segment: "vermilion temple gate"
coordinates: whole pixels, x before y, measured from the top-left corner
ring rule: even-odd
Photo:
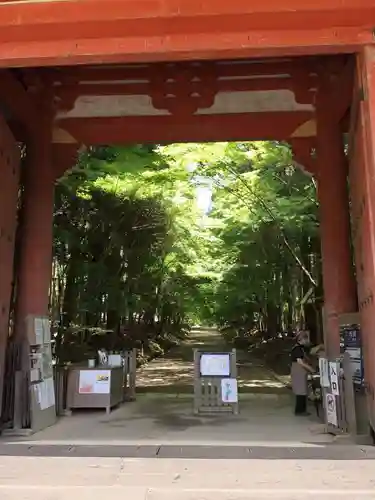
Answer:
[[[0,393],[3,389],[4,359],[9,329],[9,308],[13,291],[16,296],[16,307],[11,330],[20,345],[24,345],[24,321],[28,314],[44,315],[48,314],[48,292],[51,270],[53,194],[55,180],[73,164],[80,148],[94,144],[123,144],[141,142],[244,140],[285,140],[291,142],[296,161],[316,176],[320,202],[325,311],[327,319],[327,347],[332,355],[339,352],[338,315],[360,310],[364,340],[366,384],[371,423],[375,429],[375,335],[375,239],[374,223],[375,207],[375,46],[374,42],[375,8],[373,0],[268,0],[198,1],[194,0],[34,0],[28,1],[0,1],[0,163],[1,167],[0,210]],[[353,272],[350,238],[350,224],[347,182],[349,174],[356,268]],[[17,210],[20,177],[22,185],[23,216],[16,240]],[[344,133],[350,138],[348,156],[344,151]],[[19,142],[26,146],[21,164]],[[18,261],[16,277],[12,271],[15,256]]]

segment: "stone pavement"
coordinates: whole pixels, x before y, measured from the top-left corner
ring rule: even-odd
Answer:
[[[235,460],[147,459],[101,458],[55,458],[1,457],[0,462],[0,500],[64,500],[68,499],[93,500],[186,500],[250,500],[269,499],[290,500],[315,499],[375,499],[374,460],[305,460],[301,459],[279,460]]]
[[[322,433],[320,426],[313,417],[308,419],[294,417],[291,410],[292,402],[290,395],[246,394],[241,401],[239,415],[193,415],[193,398],[188,395],[173,396],[166,394],[140,394],[135,403],[124,405],[107,416],[102,412],[80,412],[70,417],[63,418],[54,426],[27,438],[12,439],[7,441],[3,438],[0,442],[23,443],[30,445],[104,445],[146,445],[178,444],[208,445],[212,444],[229,445],[246,445],[253,446],[259,443],[272,443],[280,446],[291,445],[296,446],[331,442],[333,437]]]
[[[192,413],[192,347],[200,343],[217,345],[221,338],[214,332],[200,333],[193,337],[190,342],[164,359],[155,360],[141,371],[139,379],[141,390],[136,402],[123,405],[108,416],[101,412],[79,412],[71,417],[62,418],[57,425],[28,438],[1,438],[0,443],[0,500],[60,500],[69,498],[119,500],[225,500],[276,499],[288,500],[303,499],[375,499],[375,448],[336,444],[333,437],[322,433],[315,419],[295,418],[292,414],[291,394],[260,362],[246,357],[240,360],[239,380],[241,393],[239,415],[197,416]]]
[[[36,434],[23,442],[33,444],[63,444],[67,445],[88,444],[116,444],[129,445],[150,444],[154,445],[169,444],[186,444],[255,445],[260,442],[270,442],[283,445],[290,442],[294,445],[331,442],[333,437],[316,432],[317,421],[313,414],[311,419],[297,418],[292,415],[293,404],[291,392],[258,360],[254,360],[243,354],[239,356],[239,371],[238,376],[240,396],[240,415],[193,415],[193,348],[204,345],[206,349],[223,349],[221,337],[214,331],[197,331],[187,342],[164,358],[156,359],[143,368],[138,375],[137,384],[137,402],[122,405],[108,416],[103,412],[77,412],[70,417],[63,418],[54,426]]]

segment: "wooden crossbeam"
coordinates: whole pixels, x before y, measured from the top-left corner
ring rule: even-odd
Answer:
[[[42,1],[0,2],[0,66],[5,67],[28,67],[99,63],[140,62],[265,57],[335,53],[348,53],[365,44],[373,43],[373,20],[375,16],[375,6],[373,0],[282,0],[238,0],[231,2],[220,0],[166,0],[162,1],[136,0],[76,0],[62,1],[58,0]]]
[[[107,144],[156,143],[181,142],[204,142],[254,140],[287,140],[299,127],[313,118],[313,113],[305,111],[299,112],[265,112],[207,115],[179,116],[136,116],[103,118],[99,117],[62,119],[56,122],[56,126],[67,131],[78,142],[86,145]]]

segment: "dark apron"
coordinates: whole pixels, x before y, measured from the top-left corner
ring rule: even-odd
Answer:
[[[292,389],[294,394],[300,396],[304,396],[308,394],[308,374],[304,367],[295,361],[293,361],[291,367],[291,377]]]

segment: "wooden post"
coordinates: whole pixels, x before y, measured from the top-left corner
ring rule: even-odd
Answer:
[[[25,176],[25,186],[21,240],[20,263],[18,278],[17,305],[16,314],[16,337],[21,338],[25,332],[25,320],[28,315],[48,316],[49,294],[52,266],[52,246],[53,224],[54,190],[55,173],[51,164],[51,138],[48,123],[44,123],[44,128],[38,129],[27,147],[27,170]]]
[[[25,403],[25,398],[30,392],[30,348],[26,332],[26,318],[30,315],[42,317],[49,316],[49,290],[51,281],[52,263],[54,191],[55,172],[51,164],[51,151],[52,115],[47,108],[43,108],[45,113],[36,119],[36,127],[27,144],[26,158],[27,162],[24,180],[24,190],[22,204],[22,212],[21,231],[17,285],[15,324],[15,339],[21,350],[21,372],[16,373],[16,393],[27,395],[15,400],[15,415],[14,428],[30,426],[30,403]]]
[[[347,163],[344,152],[343,137],[339,125],[330,119],[329,112],[329,103],[325,102],[323,94],[318,102],[317,113],[317,170],[322,258],[324,298],[324,306],[326,321],[326,335],[325,342],[329,358],[337,357],[340,353],[338,315],[343,313],[355,311],[357,307],[356,291],[350,244],[350,224],[347,179]]]
[[[375,81],[375,47],[366,45],[357,57],[356,83],[353,95],[350,138],[350,185],[353,225],[353,235],[355,254],[358,295],[364,363],[364,373],[368,415],[372,429],[375,430],[375,365],[374,361],[375,343],[375,227]]]
[[[137,349],[132,349],[131,354],[131,356],[129,366],[129,397],[130,401],[134,401],[136,398],[136,381],[137,359]]]
[[[0,196],[0,417],[2,410],[2,400],[7,343],[9,332],[9,316],[12,292],[13,274],[13,267],[15,243],[15,238],[17,222],[17,215],[19,188],[20,164],[20,150],[7,124],[0,114],[0,165],[1,173]]]

